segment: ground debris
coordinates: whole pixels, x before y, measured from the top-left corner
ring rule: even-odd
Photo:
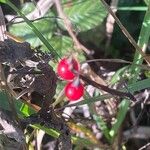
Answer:
[[[51,128],[56,130],[61,133],[57,140],[57,149],[62,150],[66,149],[68,150],[72,149],[71,138],[71,136],[69,128],[61,117],[56,114],[51,104],[56,91],[57,81],[57,77],[53,69],[48,63],[52,58],[52,55],[48,53],[44,53],[39,50],[33,50],[30,46],[30,44],[26,42],[22,43],[19,43],[9,39],[2,42],[0,42],[0,63],[2,63],[4,67],[4,71],[7,81],[8,86],[14,91],[18,91],[20,92],[16,98],[18,99],[22,97],[24,95],[31,95],[33,92],[42,96],[42,101],[41,110],[37,113],[33,114],[28,117],[21,120],[21,126],[24,127],[28,126],[30,124],[39,124],[48,128]]]

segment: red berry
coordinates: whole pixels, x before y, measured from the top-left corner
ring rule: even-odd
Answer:
[[[74,101],[79,99],[83,96],[84,92],[84,87],[79,81],[77,86],[75,82],[77,81],[72,81],[74,82],[70,82],[66,85],[65,90],[65,94],[67,98],[71,101]]]
[[[71,80],[76,76],[74,72],[75,71],[77,71],[78,73],[79,69],[79,65],[77,61],[73,58],[63,58],[59,63],[57,68],[57,72],[60,77],[65,80]]]

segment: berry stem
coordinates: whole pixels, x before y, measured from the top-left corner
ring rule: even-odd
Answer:
[[[78,87],[80,83],[80,81],[79,77],[80,76],[76,77],[72,84],[74,87]]]
[[[83,80],[87,82],[88,84],[92,85],[97,88],[109,93],[113,95],[123,97],[127,97],[135,101],[136,101],[135,97],[130,93],[128,91],[128,93],[115,90],[116,89],[112,89],[108,87],[97,83],[84,76],[83,76],[81,73],[79,77]]]

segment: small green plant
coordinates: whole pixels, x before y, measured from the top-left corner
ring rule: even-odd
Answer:
[[[35,49],[35,57],[38,56],[39,61],[37,67],[30,66],[30,62],[25,62],[26,67],[28,70],[27,75],[20,82],[25,85],[25,79],[31,77],[30,75],[36,73],[34,81],[37,77],[42,79],[37,82],[38,84],[44,77],[47,81],[52,74],[43,77],[42,75],[46,73],[46,71],[42,72],[43,67],[56,70],[58,77],[56,95],[52,90],[53,97],[42,93],[36,93],[35,89],[40,89],[42,85],[47,85],[48,83],[43,83],[38,87],[32,86],[30,92],[25,95],[26,99],[20,100],[13,100],[18,117],[20,119],[27,117],[32,118],[31,123],[30,123],[33,130],[42,130],[46,133],[55,138],[66,143],[71,147],[70,140],[74,145],[75,149],[91,149],[95,148],[102,149],[112,149],[116,150],[126,146],[120,137],[124,131],[123,124],[126,120],[126,117],[128,113],[136,104],[135,94],[145,89],[150,87],[150,79],[145,77],[144,78],[140,76],[143,70],[148,70],[150,66],[143,65],[143,61],[150,62],[149,58],[145,53],[148,45],[150,34],[150,2],[147,0],[145,6],[130,6],[130,1],[128,6],[118,7],[118,11],[146,11],[141,28],[137,43],[104,0],[98,1],[100,0],[73,0],[71,1],[63,0],[61,5],[66,16],[70,21],[72,33],[76,35],[87,47],[92,47],[98,52],[100,48],[99,45],[104,46],[104,41],[103,32],[98,32],[97,28],[101,27],[103,31],[106,18],[108,13],[112,15],[122,31],[135,49],[134,53],[129,52],[128,54],[134,61],[128,62],[128,66],[125,65],[115,70],[115,73],[108,82],[112,85],[116,85],[118,89],[113,89],[106,84],[97,74],[101,71],[105,70],[100,64],[96,63],[90,68],[90,63],[86,63],[90,69],[87,69],[84,62],[87,58],[94,59],[92,55],[88,53],[84,54],[82,51],[86,52],[93,51],[86,48],[79,42],[81,50],[77,47],[79,46],[74,38],[70,35],[67,27],[64,20],[58,16],[56,8],[53,8],[48,11],[43,18],[39,18],[36,20],[30,20],[25,16],[36,8],[32,3],[25,3],[20,10],[9,0],[0,0],[0,2],[4,3],[11,7],[24,20],[21,22],[17,22],[8,27],[10,33],[21,38],[30,43],[33,48],[40,47],[39,56]],[[66,107],[77,107],[81,113],[80,106],[86,106],[88,107],[88,113],[87,113],[82,110],[82,115],[75,110],[73,121],[72,118],[64,122],[64,118],[58,113],[62,114]],[[10,90],[8,87],[6,94],[4,91],[0,91],[0,106],[6,109],[9,109],[9,105],[8,100],[10,98],[7,93],[14,96],[13,99],[15,99],[14,89]],[[32,97],[35,93],[39,96],[44,95],[34,106],[26,97],[28,94]],[[114,56],[121,56],[122,52],[115,49],[115,44],[111,45],[108,54]],[[50,61],[50,66],[48,60],[43,63],[43,57],[50,53],[53,57],[54,61]],[[122,83],[120,88],[118,84],[127,79],[127,84],[125,88]],[[82,96],[83,100],[72,104],[72,102],[79,100]],[[120,45],[122,38],[117,40],[118,45]],[[103,134],[99,138],[95,132]],[[110,65],[113,69],[113,61],[110,60]],[[45,121],[40,123],[40,117]],[[12,74],[17,74],[16,70],[11,73]],[[114,50],[118,55],[113,55]],[[101,55],[105,58],[105,52]],[[56,85],[56,80],[55,83],[51,81],[54,86]],[[33,136],[33,133],[27,133],[32,136]],[[101,42],[99,42],[99,37],[101,37]],[[105,61],[105,66],[109,61]],[[50,120],[52,124],[51,124],[46,120]],[[25,60],[19,60],[21,63]],[[97,58],[101,56],[93,56]],[[121,62],[125,64],[125,60]],[[99,70],[95,70],[97,66]],[[45,126],[41,124],[44,122]],[[29,145],[33,143],[30,141]],[[115,62],[119,63],[119,60]],[[105,93],[107,90],[108,94]],[[32,137],[28,139],[33,139]]]

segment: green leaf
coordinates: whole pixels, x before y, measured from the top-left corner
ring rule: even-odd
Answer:
[[[112,98],[112,95],[106,94],[102,95],[96,97],[92,97],[81,101],[73,104],[68,105],[67,107],[78,106],[86,104],[90,104],[94,103],[98,101],[102,101],[106,99]]]
[[[73,42],[71,38],[67,36],[63,36],[59,35],[61,36],[54,36],[50,39],[51,43],[54,48],[54,50],[55,48],[60,56],[64,56],[64,55],[68,54],[69,50],[70,51],[70,53],[73,48]]]
[[[24,22],[22,23],[12,24],[9,28],[10,33],[11,33],[16,36],[19,37],[23,38],[26,41],[30,43],[33,47],[37,47],[41,45],[43,45],[43,43],[36,35],[28,25],[28,24]],[[54,27],[54,23],[52,19],[50,18],[42,18],[44,19],[37,20],[33,22],[33,24],[38,30],[39,31],[41,32],[46,39],[50,39],[52,35]],[[34,7],[33,3],[26,3],[23,7],[21,11],[22,13],[27,14],[34,10],[35,6]],[[50,16],[54,15],[51,13],[49,13]]]
[[[43,43],[47,48],[50,52],[51,51],[54,56],[57,56],[57,58],[60,57],[53,47],[51,45],[47,40],[37,28],[33,25],[31,21],[27,18],[26,17],[13,3],[10,3],[12,2],[8,0],[7,4],[16,12],[19,14],[30,27],[32,30],[36,35]]]
[[[24,114],[22,115],[28,116],[34,113],[35,113],[35,111],[27,105],[23,103],[20,109],[20,111]]]
[[[8,100],[7,102],[8,97],[7,97],[6,93],[2,92],[0,92],[0,107],[1,107],[6,110],[10,110]]]
[[[1,3],[7,3],[7,0],[0,0]]]
[[[119,128],[125,117],[127,112],[128,107],[130,103],[130,101],[128,100],[124,100],[120,103],[119,110],[119,111],[116,118],[116,122],[113,126],[110,132],[109,132],[112,138],[113,137],[114,137],[116,133],[117,133]]]
[[[22,37],[25,41],[29,42],[33,47],[37,47],[44,44],[43,43],[35,34],[36,33],[33,33],[31,28],[25,23],[20,23],[16,24],[13,24],[11,27],[10,25],[9,32],[18,37]],[[52,32],[51,31],[53,30],[54,26],[52,22],[51,23],[50,19],[40,19],[42,20],[34,21],[33,24],[43,35],[46,39],[48,39],[52,36]]]
[[[22,13],[26,15],[32,12],[34,12],[32,11],[36,8],[34,4],[35,3],[29,2],[27,2],[23,4],[21,10]]]
[[[93,113],[93,117],[96,122],[97,126],[102,130],[102,132],[106,138],[110,141],[111,139],[109,133],[109,129],[106,124],[103,120],[101,116],[94,114]]]
[[[121,68],[118,70],[116,72],[112,77],[111,82],[110,80],[110,84],[114,84],[119,81],[120,81],[121,78],[123,78],[123,75],[125,77],[124,73],[125,74],[126,69],[127,71],[128,66],[124,66],[126,67]]]
[[[150,1],[150,0],[144,0],[144,1],[148,6]]]
[[[64,4],[63,6],[65,14],[68,16],[72,23],[75,27],[76,29],[76,26],[79,31],[84,31],[89,30],[101,24],[106,16],[106,14],[107,14],[105,9],[99,0],[73,0],[68,4]],[[59,21],[61,21],[60,19]]]
[[[94,146],[94,144],[89,140],[85,138],[75,137],[77,136],[71,136],[71,137],[73,144],[80,144],[81,145],[82,144],[86,147],[88,148]],[[35,125],[31,125],[33,128],[40,129],[44,131],[48,134],[52,136],[53,137],[58,138],[60,134],[59,132],[50,128],[47,128],[47,127],[36,124]]]
[[[60,134],[59,132],[53,129],[45,127],[46,126],[42,126],[38,124],[31,125],[33,128],[40,129],[44,131],[48,134],[52,136],[53,137],[58,138]]]
[[[128,89],[131,93],[145,89],[150,87],[150,78],[146,79],[145,79],[141,81],[136,82],[128,86]]]
[[[96,100],[96,97],[92,98],[88,93],[86,93],[90,98],[87,103],[89,107],[90,112],[93,117],[93,118],[95,121],[99,129],[101,129],[102,132],[109,142],[111,140],[110,138],[109,131],[109,127],[108,129],[107,125],[103,119],[97,112],[95,109],[95,107],[93,103],[88,103],[90,102],[94,102],[92,101]],[[98,97],[100,97],[99,100],[102,99],[100,100],[105,100],[102,98],[104,98],[108,99],[105,97],[110,96],[108,94],[106,95],[102,95]],[[85,101],[87,101],[86,99]]]
[[[149,1],[148,9],[145,14],[141,29],[140,34],[138,40],[138,44],[141,49],[145,52],[149,41],[150,33],[150,3]],[[131,67],[131,75],[132,77],[128,83],[128,85],[135,84],[136,84],[137,81],[140,73],[141,72],[141,68],[136,65],[138,65],[142,64],[143,60],[143,56],[137,51],[136,50],[134,57],[133,63]],[[121,105],[118,113],[117,116],[116,120],[117,120],[115,124],[113,125],[111,135],[114,137],[115,134],[117,134],[117,132],[121,125],[123,121],[124,120],[127,113],[129,104],[130,104],[128,100],[126,99],[124,99],[121,103]],[[144,82],[144,87],[148,86],[149,88],[149,84],[145,83]],[[132,90],[130,88],[131,93],[133,93],[135,89],[134,87]],[[137,85],[136,88],[142,87],[140,83],[138,87]]]
[[[132,92],[136,92],[150,87],[150,78],[146,79],[145,79],[132,84],[128,86],[128,92],[129,90],[132,94]],[[107,94],[103,94],[105,95],[102,95],[86,99],[82,101],[69,105],[68,104],[69,108],[71,106],[78,106],[86,104],[90,104],[94,103],[98,101],[102,101],[106,99],[108,99],[112,97],[112,95]],[[125,88],[120,91],[126,92],[126,88]]]
[[[1,107],[6,110],[10,110],[10,107],[8,101],[9,96],[8,98],[7,92],[6,94],[4,91],[1,91],[0,94],[0,107]],[[20,110],[21,106],[22,106],[22,102],[18,100],[13,99],[14,101],[15,106],[16,110],[19,115],[24,116]]]
[[[54,48],[55,49],[56,49],[59,55],[63,57],[66,56],[70,55],[74,49],[74,44],[72,40],[69,36],[57,35],[58,36],[53,36],[50,40],[51,44]],[[85,57],[83,53],[81,51],[79,56],[78,54],[78,60],[83,61],[85,60]],[[44,47],[41,48],[45,49],[45,45]]]
[[[126,99],[125,99],[120,103],[119,110],[119,111],[116,118],[116,121],[112,128],[110,132],[110,134],[112,137],[113,139],[116,134],[117,134],[118,130],[120,127],[125,117],[129,107],[130,101]],[[145,89],[150,87],[150,79],[148,78],[149,79],[145,79],[141,81],[139,81],[128,86],[128,89],[131,93]]]
[[[118,7],[117,10],[124,11],[146,11],[147,9],[147,7],[145,6],[134,6],[130,7],[131,6],[127,7]]]
[[[72,40],[69,36],[57,35],[59,36],[53,36],[50,40],[51,44],[54,48],[55,49],[56,49],[59,55],[63,57],[66,56],[70,55],[74,49],[74,44]],[[80,55],[77,56],[79,61],[85,61],[85,57],[83,53],[84,52],[80,52]],[[45,47],[41,47],[44,49],[45,49]]]

